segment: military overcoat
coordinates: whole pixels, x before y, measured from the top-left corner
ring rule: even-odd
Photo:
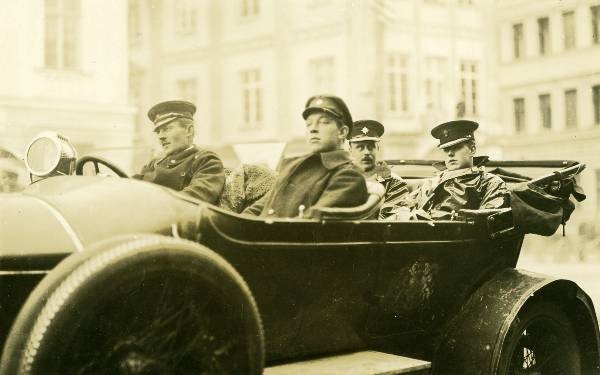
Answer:
[[[219,157],[213,152],[206,150],[198,149],[195,145],[186,149],[167,156],[162,158],[154,159],[142,168],[141,173],[133,176],[134,178],[159,184],[190,195],[193,197],[209,203],[216,204],[222,192],[225,181],[225,176],[223,164]]]
[[[320,153],[313,153],[299,157],[284,159],[280,165],[278,177],[272,190],[254,204],[246,209],[244,213],[263,216],[286,217],[300,217],[311,218],[314,208],[325,207],[349,207],[361,205],[366,202],[368,195],[365,178],[360,170],[351,161],[349,154],[342,150]]]
[[[391,172],[391,170],[385,162],[381,162],[376,166],[374,174],[369,179],[379,182],[384,186],[385,190],[384,201],[379,211],[377,219],[385,219],[395,214],[397,209],[400,207],[406,207],[408,204],[406,198],[409,191],[407,184],[401,177]]]
[[[413,193],[417,210],[423,211],[433,219],[448,219],[457,214],[459,209],[490,209],[510,207],[510,194],[506,184],[500,177],[486,172],[482,168],[472,167],[452,171],[444,170],[434,177],[427,180],[417,189]]]

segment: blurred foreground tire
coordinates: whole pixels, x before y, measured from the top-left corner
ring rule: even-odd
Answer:
[[[102,242],[83,252],[69,256],[45,277],[31,294],[18,315],[5,344],[0,367],[0,375],[27,374],[261,374],[264,362],[264,347],[262,327],[256,305],[247,286],[240,276],[223,258],[203,246],[187,241],[154,235],[120,237]]]

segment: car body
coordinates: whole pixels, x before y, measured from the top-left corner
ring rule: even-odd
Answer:
[[[169,189],[142,181],[116,177],[71,175],[48,177],[32,184],[20,193],[0,195],[0,287],[2,294],[0,334],[6,360],[22,344],[14,336],[28,336],[18,327],[35,327],[36,323],[23,323],[31,313],[22,311],[36,304],[46,305],[60,281],[72,274],[69,270],[42,293],[35,289],[72,258],[81,257],[92,247],[99,254],[115,248],[115,244],[142,239],[146,236],[172,238],[167,241],[190,241],[223,259],[243,280],[242,288],[256,304],[258,320],[256,336],[260,336],[255,353],[260,373],[264,361],[267,365],[292,362],[297,360],[365,349],[375,349],[431,361],[434,373],[510,373],[507,366],[511,366],[528,329],[513,333],[523,312],[550,305],[559,315],[545,319],[564,320],[577,352],[580,373],[598,373],[599,357],[598,324],[591,299],[573,282],[515,269],[524,236],[513,228],[510,209],[456,221],[409,221],[272,219],[239,215],[196,200]],[[21,373],[37,373],[22,360],[14,367],[4,366],[5,374],[19,367]],[[80,310],[67,308],[66,313],[71,318]],[[128,309],[127,300],[122,299],[123,309]],[[107,286],[115,279],[104,279]],[[240,310],[239,315],[254,313]]]

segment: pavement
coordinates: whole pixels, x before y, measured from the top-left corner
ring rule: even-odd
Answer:
[[[590,296],[593,301],[597,316],[600,319],[600,263],[544,263],[525,258],[526,259],[520,259],[517,268],[521,268],[527,270],[568,279],[574,281]]]

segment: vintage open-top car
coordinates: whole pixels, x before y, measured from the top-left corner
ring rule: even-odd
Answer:
[[[319,219],[279,219],[242,216],[194,199],[164,187],[127,178],[81,175],[86,163],[106,164],[122,177],[126,174],[101,158],[85,157],[78,160],[65,138],[45,134],[35,139],[28,149],[27,163],[35,181],[22,192],[0,195],[0,341],[3,347],[0,374],[122,374],[261,373],[264,367],[337,354],[369,349],[430,361],[433,374],[597,374],[600,370],[598,323],[591,299],[574,282],[515,269],[524,235],[514,224],[512,209],[466,212],[456,221],[381,221],[360,219],[370,207],[345,210],[325,209]],[[544,163],[549,167],[564,166],[558,163]]]

